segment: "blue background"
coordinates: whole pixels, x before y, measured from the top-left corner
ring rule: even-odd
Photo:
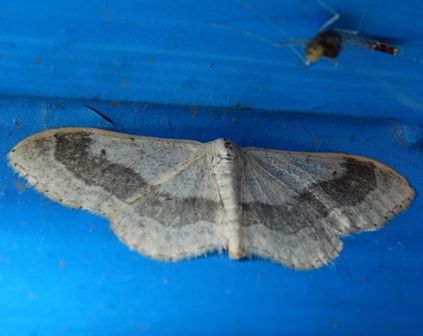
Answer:
[[[422,23],[423,5],[422,1],[326,1],[342,15],[335,27],[355,30],[366,13],[359,31],[391,40],[401,48],[401,55],[395,57],[363,49],[345,48],[338,59],[337,67],[326,59],[308,67],[288,48],[276,48],[235,31],[240,30],[260,35],[273,41],[314,36],[330,14],[315,1],[250,1],[254,8],[269,17],[276,25],[272,26],[235,0],[193,1],[61,1],[43,0],[36,2],[17,0],[0,3],[0,221],[0,335],[83,335],[196,334],[321,334],[418,335],[423,327],[422,257],[423,251],[422,199],[423,93]],[[240,145],[304,151],[341,152],[366,156],[382,161],[404,175],[415,189],[417,196],[410,208],[381,230],[343,238],[345,248],[333,263],[318,270],[297,272],[258,258],[239,262],[217,254],[176,263],[157,262],[131,251],[117,240],[105,219],[53,203],[27,186],[7,165],[6,154],[17,142],[34,133],[48,129],[68,126],[94,127],[142,135],[208,141],[221,137],[230,138]],[[218,29],[216,24],[232,29]]]

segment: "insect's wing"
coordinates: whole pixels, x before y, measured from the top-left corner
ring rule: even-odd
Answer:
[[[376,161],[362,157],[326,153],[304,153],[286,152],[253,148],[244,149],[245,172],[243,178],[243,212],[242,219],[245,226],[245,252],[277,261],[296,269],[306,269],[315,268],[327,263],[339,254],[343,244],[338,237],[350,233],[377,229],[407,207],[414,196],[414,191],[403,177],[390,168]]]
[[[80,128],[51,130],[37,134],[22,141],[9,154],[10,164],[38,190],[53,200],[74,208],[86,209],[110,219],[112,226],[118,237],[130,246],[152,257],[170,260],[201,254],[207,251],[220,248],[214,224],[221,214],[217,189],[208,163],[204,158],[204,145],[196,142],[132,136],[119,133]]]
[[[168,260],[178,260],[203,255],[208,252],[219,251],[226,249],[226,242],[223,237],[221,224],[225,215],[223,209],[213,170],[210,153],[207,149],[209,145],[205,144],[192,156],[187,158],[183,163],[168,168],[166,172],[150,183],[143,191],[138,193],[124,206],[111,216],[112,228],[122,241],[132,248],[155,259]]]
[[[137,137],[94,129],[72,128],[43,131],[32,136],[19,143],[9,154],[10,165],[22,176],[28,179],[29,183],[51,199],[70,207],[85,209],[107,217],[140,189],[146,186],[151,179],[159,172],[168,168],[162,166],[164,160],[155,157],[159,147],[162,155],[166,156],[165,146],[158,140],[148,142],[149,138]],[[176,161],[187,154],[188,150],[173,154]],[[149,167],[142,166],[142,158],[149,158]],[[142,146],[140,139],[146,139],[147,145]],[[175,151],[172,147],[168,151]]]

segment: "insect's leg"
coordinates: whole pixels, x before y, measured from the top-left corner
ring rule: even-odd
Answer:
[[[329,58],[328,60],[333,64],[333,66],[337,67],[339,64],[337,60],[335,59],[333,59]]]
[[[361,18],[356,30],[355,30],[342,29],[336,28],[337,31],[346,33],[352,35],[358,35],[362,25],[364,21],[364,19],[367,13],[370,8],[369,5],[365,10],[361,16]]]
[[[319,32],[321,32],[325,30],[331,25],[338,20],[339,20],[340,16],[338,12],[337,12],[322,1],[320,0],[316,0],[319,4],[333,14],[333,16],[328,20],[320,27]]]
[[[357,34],[360,30],[365,17],[366,16],[369,9],[370,9],[370,4],[364,11],[362,15],[359,23],[357,29]]]

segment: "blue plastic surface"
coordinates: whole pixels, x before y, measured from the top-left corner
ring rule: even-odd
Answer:
[[[381,1],[348,3],[343,1],[326,1],[342,15],[335,27],[355,30],[366,11],[360,30],[368,34],[390,38],[401,48],[402,54],[395,57],[363,49],[345,48],[338,60],[338,67],[324,60],[307,68],[289,48],[275,48],[233,30],[247,31],[278,42],[286,37],[236,1],[83,1],[61,2],[45,0],[35,3],[19,0],[0,4],[0,199],[0,335],[54,335],[225,334],[318,334],[419,335],[423,327],[422,243],[423,137],[423,78],[421,1]],[[230,138],[239,145],[303,151],[342,152],[370,157],[386,163],[405,176],[416,190],[417,196],[411,207],[381,230],[344,238],[344,249],[334,263],[315,271],[297,272],[258,258],[238,262],[217,254],[176,263],[157,262],[131,251],[116,238],[105,219],[53,203],[27,186],[7,165],[6,154],[20,140],[41,130],[70,126],[94,127],[142,135],[208,141],[221,137]],[[298,39],[313,36],[330,14],[315,1],[250,1],[254,8],[269,17],[288,35]],[[226,26],[235,30],[218,29],[210,22]]]

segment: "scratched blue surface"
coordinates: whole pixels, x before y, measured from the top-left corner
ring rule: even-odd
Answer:
[[[422,1],[355,1],[354,5],[341,1],[326,1],[342,15],[335,26],[387,38],[400,46],[401,55],[394,57],[367,50],[347,48],[341,53],[337,66],[325,60],[307,68],[289,48],[276,48],[235,30],[257,34],[273,41],[313,36],[330,14],[315,1],[250,1],[254,8],[275,22],[273,27],[237,1],[75,1],[67,3],[43,0],[36,3],[19,0],[0,3],[0,213],[0,335],[86,335],[241,334],[351,334],[418,335],[422,329],[423,289],[422,280],[423,235],[421,194],[423,190],[423,72],[421,15],[423,7]],[[177,263],[156,262],[131,251],[117,240],[106,220],[83,211],[71,210],[51,202],[28,187],[7,165],[5,154],[20,140],[39,131],[66,126],[94,127],[142,135],[207,141],[226,136],[240,145],[290,150],[343,152],[371,157],[389,165],[405,176],[418,194],[410,208],[381,230],[344,238],[344,249],[334,263],[315,271],[298,272],[258,259],[236,262],[217,254]],[[215,24],[230,28],[220,30]]]

